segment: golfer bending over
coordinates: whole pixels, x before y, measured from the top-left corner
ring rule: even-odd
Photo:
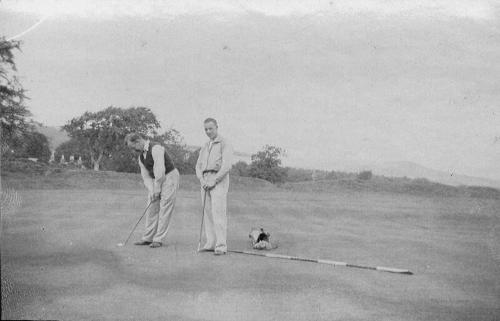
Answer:
[[[204,210],[204,229],[207,241],[201,251],[214,251],[214,255],[219,255],[226,254],[227,250],[227,218],[226,214],[227,200],[227,194],[229,186],[229,172],[232,162],[233,149],[227,140],[218,134],[218,126],[216,120],[212,118],[209,118],[204,121],[204,126],[206,134],[210,139],[201,149],[196,166],[196,174],[200,182],[201,186],[202,201],[205,205]]]
[[[161,247],[163,241],[167,235],[171,218],[174,211],[176,195],[179,185],[179,173],[163,146],[145,139],[139,134],[135,133],[131,133],[126,136],[125,141],[128,147],[134,151],[139,157],[138,161],[144,183],[149,193],[148,198],[151,203],[146,216],[146,227],[141,241],[134,243],[136,245],[148,245],[152,248],[156,248]]]

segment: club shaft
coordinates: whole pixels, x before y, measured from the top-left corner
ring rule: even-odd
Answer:
[[[149,202],[143,213],[131,231],[127,238],[123,244],[123,246],[125,246],[135,230],[138,225],[148,210],[152,203],[150,200]]]
[[[200,228],[199,237],[198,248],[197,250],[199,251],[201,246],[202,236],[204,220],[205,213],[205,209],[207,192],[205,189],[204,193],[202,209],[202,216]]]

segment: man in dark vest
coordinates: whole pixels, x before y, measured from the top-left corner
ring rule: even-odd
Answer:
[[[151,204],[146,215],[146,228],[141,240],[133,244],[138,245],[148,245],[152,248],[156,248],[161,247],[163,241],[167,235],[171,218],[175,208],[176,195],[179,185],[179,172],[175,167],[165,148],[161,145],[144,138],[140,134],[134,133],[130,133],[125,138],[125,142],[129,148],[139,155],[138,161],[144,183],[149,193],[148,197]]]

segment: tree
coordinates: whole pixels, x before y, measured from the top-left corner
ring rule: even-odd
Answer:
[[[104,159],[103,164],[104,169],[109,170],[120,172],[137,173],[141,171],[138,165],[137,155],[131,152],[124,144],[123,147],[115,151],[109,156]]]
[[[2,155],[7,151],[11,149],[16,145],[20,143],[22,136],[30,130],[30,126],[27,122],[26,118],[31,115],[24,102],[27,98],[24,91],[15,74],[17,70],[15,65],[13,52],[15,49],[20,50],[20,42],[16,41],[9,41],[2,37],[0,40],[0,101],[1,113],[0,117],[1,129],[1,151]]]
[[[67,162],[72,154],[75,158],[75,161],[82,157],[83,164],[86,168],[91,166],[90,157],[86,150],[80,146],[80,142],[75,138],[71,138],[70,140],[63,143],[58,146],[55,151],[55,162],[59,162],[62,156],[63,154],[65,159]]]
[[[199,154],[199,148],[195,150],[190,150],[185,143],[183,138],[179,131],[173,128],[166,131],[161,135],[154,137],[154,140],[162,143],[166,148],[169,155],[172,159],[176,167],[181,174],[195,174],[195,168],[196,164]]]
[[[188,154],[187,159],[185,162],[185,172],[182,174],[195,174],[195,170],[197,161],[199,157],[199,155],[201,148],[197,148],[196,150],[192,151],[188,151]]]
[[[166,148],[167,152],[171,158],[179,172],[183,174],[187,171],[187,166],[186,161],[189,155],[185,145],[184,140],[181,134],[177,130],[172,128],[166,131],[162,134],[154,137],[153,140],[162,143]]]
[[[238,161],[237,163],[233,164],[230,174],[239,176],[244,177],[248,177],[249,175],[249,166],[246,162],[242,161]]]
[[[262,150],[251,156],[252,163],[250,164],[249,173],[250,176],[267,180],[273,183],[280,183],[284,182],[287,176],[287,172],[285,168],[281,167],[281,157],[285,156],[285,151],[281,148],[273,146],[267,145]]]
[[[15,154],[20,157],[31,157],[36,158],[42,162],[46,162],[50,159],[51,151],[49,146],[49,142],[46,136],[41,133],[34,131],[29,131],[23,135],[21,140],[21,144],[15,147]]]
[[[111,106],[101,111],[95,112],[87,112],[80,116],[69,121],[63,128],[68,133],[71,138],[75,139],[81,150],[89,155],[92,166],[97,171],[100,167],[104,157],[113,157],[114,153],[121,151],[127,147],[123,141],[125,135],[131,132],[137,132],[146,135],[156,135],[156,131],[160,126],[159,122],[149,108],[143,107],[133,107],[126,109]],[[128,154],[132,157],[131,153]]]

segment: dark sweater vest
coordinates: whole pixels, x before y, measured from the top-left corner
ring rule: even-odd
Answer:
[[[157,143],[150,143],[149,149],[148,150],[146,154],[146,158],[144,158],[143,153],[141,153],[140,158],[140,160],[147,170],[150,176],[150,177],[155,178],[154,173],[154,160],[152,154],[152,149],[154,145],[161,145]],[[164,158],[165,166],[165,174],[167,174],[173,170],[175,169],[174,163],[167,153],[165,148]]]

